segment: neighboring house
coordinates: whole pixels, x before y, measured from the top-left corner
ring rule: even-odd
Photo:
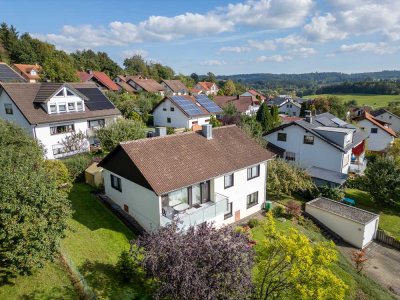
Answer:
[[[308,111],[308,116],[304,119],[294,121],[282,125],[268,132],[264,137],[269,143],[285,150],[283,158],[298,165],[303,168],[307,169],[318,185],[328,184],[334,186],[341,185],[346,181],[348,172],[353,172],[362,173],[366,167],[365,152],[365,140],[367,136],[363,131],[337,118],[333,114],[325,113],[315,116],[310,116]]]
[[[202,131],[177,134],[121,143],[98,164],[103,168],[105,194],[134,218],[147,231],[156,230],[174,220],[181,220],[180,226],[198,225],[205,222],[213,222],[218,227],[238,221],[261,210],[265,201],[267,161],[273,158],[273,154],[260,146],[237,126],[229,126],[214,128],[210,125],[203,125]]]
[[[251,89],[240,95],[241,96],[250,96],[252,97],[254,102],[260,105],[261,104],[266,100],[266,97],[260,93],[255,90]]]
[[[296,117],[300,116],[301,106],[301,104],[295,100],[290,96],[286,95],[280,95],[268,101],[268,106],[272,107],[274,105],[278,107],[278,111],[289,116],[292,116]]]
[[[85,72],[77,72],[81,82],[94,82],[99,86],[101,90],[106,91],[118,91],[121,89],[120,88],[116,83],[112,81],[110,77],[103,72],[89,70]]]
[[[132,93],[136,92],[136,90],[130,85],[126,82],[130,79],[141,77],[139,76],[119,75],[113,80],[113,81],[120,87],[120,90],[123,90],[127,92]]]
[[[11,67],[4,63],[0,62],[0,83],[3,82],[3,83],[20,82],[21,82],[23,83],[27,81],[13,69]]]
[[[217,95],[219,88],[216,84],[217,83],[209,82],[199,82],[192,88],[195,90],[199,90],[206,95]]]
[[[179,95],[188,95],[189,93],[189,91],[187,87],[179,80],[162,80],[161,83],[162,87],[163,85],[165,89],[165,94],[166,96]]]
[[[258,105],[259,101],[255,102],[252,96],[242,96],[236,95],[238,96],[214,96],[213,100],[222,108],[226,107],[228,104],[232,103],[240,114],[252,115],[256,114],[260,106]]]
[[[132,86],[135,90],[139,92],[142,91],[150,93],[158,94],[159,95],[164,96],[165,88],[164,86],[163,86],[153,79],[149,78],[144,78],[140,76],[136,76],[127,80],[127,83]]]
[[[34,83],[39,81],[40,80],[40,76],[39,74],[41,70],[41,68],[39,65],[35,64],[14,64],[14,67],[20,75],[24,78],[29,82]]]
[[[374,117],[374,116],[367,112],[365,112],[360,116],[352,119],[357,122],[357,125],[369,135],[368,140],[368,150],[379,152],[385,151],[393,142],[396,135],[395,131],[388,126],[391,124],[384,122],[384,121]]]
[[[362,209],[347,205],[343,203],[322,197],[313,200],[306,203],[305,208],[305,212],[313,218],[341,237],[345,241],[360,249],[365,248],[375,238],[379,222],[379,215]]]
[[[222,109],[205,95],[198,95],[194,96],[185,95],[181,96],[171,96],[165,98],[152,110],[154,126],[159,126],[190,129],[195,128],[204,124],[209,124],[211,116],[222,113]]]
[[[95,134],[93,129],[101,127],[113,122],[116,118],[120,116],[120,113],[109,100],[98,88],[94,83],[0,83],[0,118],[13,122],[25,129],[25,131],[37,139],[44,147],[48,159],[60,158],[68,156],[84,151],[88,150],[91,143],[96,143]],[[82,132],[88,136],[83,149],[77,149],[73,151],[67,151],[61,143],[68,136],[73,132],[77,133]]]
[[[383,109],[381,109],[371,112],[371,115],[375,118],[386,123],[390,124],[390,128],[391,128],[396,132],[400,132],[400,117],[387,110]]]

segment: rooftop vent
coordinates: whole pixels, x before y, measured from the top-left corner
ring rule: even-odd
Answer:
[[[305,121],[306,121],[310,123],[312,123],[312,112],[309,110],[305,110]]]
[[[208,124],[204,124],[203,126],[202,124],[202,135],[207,138],[207,140],[213,139],[212,138],[212,125]]]

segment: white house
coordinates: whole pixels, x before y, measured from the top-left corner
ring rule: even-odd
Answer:
[[[251,96],[242,96],[236,95],[238,96],[214,96],[213,100],[221,107],[223,108],[231,104],[235,106],[236,110],[242,114],[249,115],[255,115],[260,107],[259,104],[260,101],[255,102],[253,97]]]
[[[303,168],[307,169],[318,185],[319,184],[342,185],[346,180],[349,171],[360,173],[366,168],[365,153],[365,144],[366,134],[360,130],[328,113],[324,113],[316,116],[312,116],[308,115],[305,119],[298,120],[284,124],[268,132],[264,137],[269,143],[284,150],[283,158],[296,164]]]
[[[378,227],[379,219],[379,215],[336,201],[326,198],[318,198],[306,203],[305,209],[306,213],[310,215],[329,229],[341,237],[345,241],[360,249],[364,248],[375,238]]]
[[[400,131],[400,117],[387,110],[383,109],[378,109],[380,110],[372,111],[371,114],[374,118],[384,122],[391,125],[388,126],[393,129],[395,132],[399,133]]]
[[[217,95],[219,88],[216,84],[217,83],[209,82],[198,82],[193,88],[193,90],[197,90],[206,95]]]
[[[177,219],[182,222],[181,226],[197,225],[206,222],[214,222],[217,227],[232,223],[261,210],[265,201],[267,161],[273,158],[273,154],[260,146],[239,128],[233,125],[213,129],[211,125],[203,125],[201,132],[191,132],[145,139],[122,143],[100,162],[99,166],[103,167],[105,194],[134,218],[146,231],[155,230]]]
[[[260,105],[263,102],[267,99],[266,97],[257,91],[253,89],[250,89],[239,96],[251,96],[253,98],[253,102],[254,102]]]
[[[48,159],[60,158],[75,154],[84,150],[88,150],[90,143],[95,143],[94,130],[96,128],[104,126],[113,121],[120,116],[120,113],[109,100],[97,87],[94,83],[1,83],[0,86],[0,118],[10,121],[15,123],[23,128],[43,145]],[[68,150],[62,145],[62,141],[74,132],[76,133],[81,132],[88,136],[86,145],[84,145],[84,149]]]
[[[165,79],[161,81],[161,85],[165,88],[165,92],[163,93],[167,96],[178,95],[188,95],[189,93],[189,91],[187,87],[179,80],[165,80]]]
[[[154,126],[192,129],[193,126],[200,126],[204,124],[208,124],[212,115],[218,114],[222,113],[222,109],[205,95],[200,94],[195,96],[184,95],[182,96],[172,96],[164,98],[153,110],[153,120]]]
[[[290,96],[286,95],[280,95],[268,101],[268,106],[272,106],[276,105],[278,107],[278,111],[289,116],[293,116],[296,117],[300,116],[301,105],[300,101],[303,99],[298,98],[294,99]]]
[[[125,82],[130,85],[138,92],[144,91],[145,92],[157,94],[164,97],[165,87],[153,79],[149,78],[145,78],[140,76],[132,76]]]
[[[29,82],[34,83],[40,80],[40,76],[39,74],[41,70],[41,66],[40,66],[36,64],[14,64],[14,68],[19,72],[19,74]]]
[[[360,116],[354,119],[359,127],[367,133],[369,134],[368,141],[368,149],[372,151],[381,152],[386,150],[393,142],[396,135],[395,131],[391,128],[388,123],[372,116],[369,112],[365,112]]]

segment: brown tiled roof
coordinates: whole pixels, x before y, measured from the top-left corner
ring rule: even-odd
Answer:
[[[188,88],[179,80],[162,80],[172,91],[177,93],[178,92],[183,92],[181,91],[187,92],[188,90]]]
[[[39,74],[38,73],[40,72],[41,68],[40,66],[32,64],[14,64],[14,66],[21,74],[24,78],[28,79],[32,79],[36,80],[40,78]],[[32,75],[30,74],[31,70],[35,70],[37,74],[36,75]]]
[[[120,86],[123,89],[128,92],[136,92],[135,88],[130,85],[124,81],[120,81],[122,82],[116,82],[116,84]]]
[[[232,125],[213,129],[213,138],[208,140],[198,132],[189,132],[161,137],[144,139],[122,143],[117,147],[122,148],[147,181],[156,194],[160,195],[200,182],[257,164],[273,158],[274,154],[258,145],[253,139],[236,126]],[[112,157],[118,148],[105,158],[103,162],[107,161],[112,164]]]
[[[135,79],[140,79],[144,78],[140,75],[117,75],[118,78],[125,82],[129,81],[130,79],[134,80]]]
[[[265,96],[253,89],[248,90],[249,93],[255,96],[259,96],[261,100],[265,100],[266,98]]]
[[[207,91],[211,89],[211,87],[215,84],[212,82],[198,82],[198,83],[203,89]]]
[[[377,119],[374,117],[369,113],[365,111],[360,117],[356,117],[355,120],[360,121],[365,119],[369,121],[389,134],[395,137],[397,136],[393,129],[389,127],[385,127],[385,122],[380,121],[382,120]]]
[[[234,96],[214,96],[214,100],[220,107],[224,107],[231,103],[234,105],[238,112],[245,113],[249,108],[249,106],[254,105],[253,98],[252,96],[238,96],[240,97]]]
[[[81,81],[82,82],[86,82],[94,78],[100,83],[108,89],[108,90],[117,91],[119,90],[119,86],[108,77],[104,72],[96,71],[92,71],[91,73],[87,72],[77,72],[78,75]]]
[[[0,85],[9,96],[30,124],[40,124],[53,122],[74,120],[115,115],[120,115],[119,110],[115,108],[111,109],[97,110],[90,110],[86,105],[84,112],[65,113],[55,114],[49,114],[44,110],[40,104],[35,102],[36,97],[41,89],[41,87],[47,85],[51,86],[53,91],[64,84],[44,83],[1,83]],[[67,85],[73,88],[92,88],[97,89],[96,83],[68,83]],[[51,93],[49,90],[49,92],[45,94]]]
[[[146,92],[154,93],[162,91],[166,90],[165,89],[163,86],[153,79],[149,78],[142,79],[138,78],[134,78],[136,79],[129,79],[128,82],[132,80],[133,81],[138,85],[144,89],[142,90],[148,91]]]

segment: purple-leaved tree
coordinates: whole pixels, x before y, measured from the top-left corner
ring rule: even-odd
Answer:
[[[141,251],[140,262],[148,278],[156,279],[157,285],[154,296],[155,298],[204,300],[209,299],[249,299],[253,288],[252,281],[252,272],[254,252],[249,243],[249,238],[244,234],[236,232],[230,227],[217,229],[211,224],[202,224],[196,227],[191,227],[187,230],[179,229],[178,224],[173,223],[155,232],[149,233],[132,242],[131,253],[136,258],[135,251]]]

